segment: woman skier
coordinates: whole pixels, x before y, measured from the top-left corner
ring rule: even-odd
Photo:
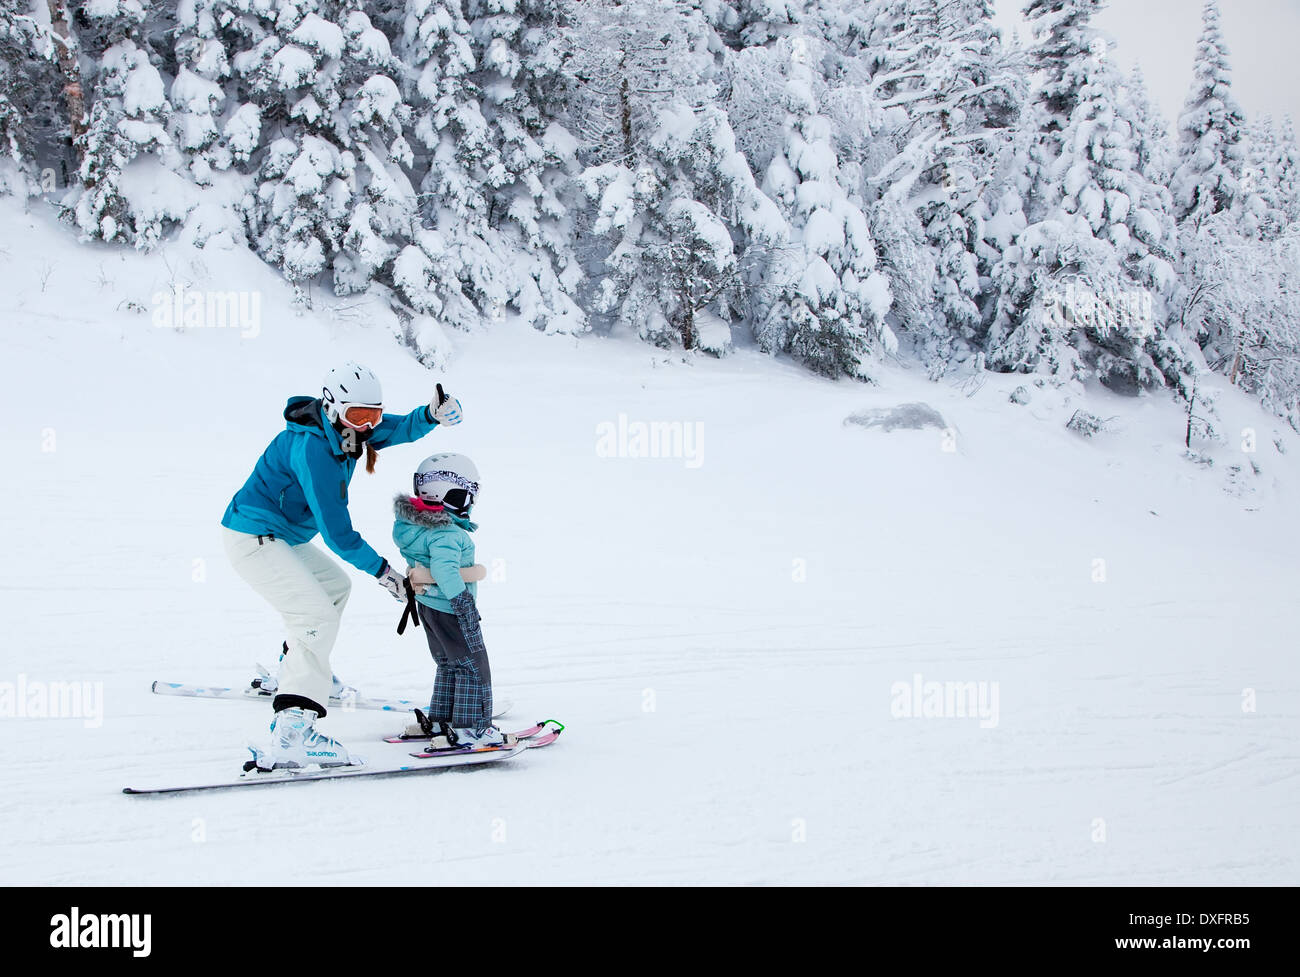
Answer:
[[[461,569],[475,566],[475,546],[469,534],[478,527],[468,518],[480,489],[478,470],[469,458],[455,453],[439,453],[424,460],[413,476],[412,495],[399,494],[395,497],[393,540],[411,567],[410,574],[420,617],[437,670],[427,717],[416,710],[417,724],[405,730],[406,737],[429,736],[429,751],[491,748],[513,746],[513,736],[504,733],[492,723],[493,708],[491,674],[475,599],[476,583],[464,581]],[[424,588],[430,581],[437,590]]]
[[[316,720],[324,716],[334,681],[329,659],[352,585],[342,568],[311,541],[318,533],[337,556],[376,579],[397,601],[405,600],[405,579],[353,529],[348,510],[348,488],[358,460],[365,454],[367,471],[373,473],[377,449],[418,440],[440,425],[456,425],[462,420],[461,405],[438,386],[434,401],[403,416],[383,414],[381,385],[372,370],[351,361],[327,373],[320,397],[291,397],[283,413],[287,426],[268,445],[243,487],[235,494],[222,519],[225,550],[236,572],[282,615],[288,636],[273,700],[270,750],[251,748],[256,768],[346,765],[357,762],[339,742],[315,729]]]

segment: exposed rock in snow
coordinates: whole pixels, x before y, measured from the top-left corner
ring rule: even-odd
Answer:
[[[915,402],[898,405],[892,408],[868,409],[856,412],[845,419],[844,425],[856,425],[868,428],[879,428],[887,433],[896,429],[919,430],[927,428],[946,429],[948,425],[941,414],[927,404]]]

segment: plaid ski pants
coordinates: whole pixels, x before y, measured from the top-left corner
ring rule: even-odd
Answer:
[[[490,666],[485,651],[475,652],[467,645],[457,615],[436,610],[423,604],[418,604],[418,610],[436,667],[435,683],[429,705],[429,718],[435,721],[445,721],[454,727],[481,729],[491,724],[493,708]]]

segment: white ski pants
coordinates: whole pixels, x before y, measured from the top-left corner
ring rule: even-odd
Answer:
[[[337,637],[342,613],[350,595],[351,583],[342,567],[312,543],[292,546],[284,541],[238,532],[222,527],[225,549],[236,572],[281,614],[285,625],[289,650],[280,664],[277,694],[303,696],[327,708],[332,685],[330,654]]]

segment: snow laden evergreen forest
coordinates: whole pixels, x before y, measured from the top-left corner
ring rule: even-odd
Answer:
[[[165,240],[251,248],[281,273],[307,309],[323,294],[382,296],[400,319],[402,338],[425,364],[436,362],[441,334],[515,316],[545,333],[630,333],[658,347],[720,355],[751,344],[829,377],[872,379],[883,362],[913,362],[933,378],[988,370],[1049,376],[1055,385],[1097,381],[1124,394],[1161,390],[1190,402],[1199,375],[1217,372],[1293,425],[1300,424],[1300,174],[1292,120],[1248,115],[1232,96],[1231,63],[1215,0],[1207,2],[1184,110],[1168,122],[1152,106],[1140,73],[1120,74],[1093,19],[1103,0],[1028,0],[1029,40],[1012,45],[993,26],[990,0],[199,0],[149,4],[134,0],[4,0],[0,5],[0,142],[7,154],[0,185],[14,196],[37,195],[61,209],[83,237],[148,250]]]
[[[1292,120],[1254,113],[1233,96],[1232,60],[1250,56],[1207,1],[1183,111],[1166,120],[1094,22],[1102,0],[1027,0],[1023,38],[1003,37],[983,0],[0,0],[0,317],[6,361],[0,567],[0,723],[10,787],[0,802],[0,879],[10,882],[414,882],[1291,883],[1300,878],[1296,560],[1300,538],[1300,166]],[[463,402],[466,423],[388,450],[350,486],[352,522],[390,560],[393,497],[432,450],[465,451],[484,474],[476,516],[484,634],[510,729],[553,716],[569,725],[557,744],[481,770],[153,798],[124,798],[122,786],[231,776],[271,719],[264,704],[155,697],[153,680],[239,686],[277,655],[282,623],[226,562],[217,524],[296,394],[317,394],[325,369],[350,358],[376,370],[390,411],[419,407],[440,381]],[[395,635],[398,605],[351,570],[354,587],[332,664],[365,694],[427,698],[433,671],[422,635]],[[383,740],[404,716],[331,708],[326,731],[377,763],[408,752]]]

